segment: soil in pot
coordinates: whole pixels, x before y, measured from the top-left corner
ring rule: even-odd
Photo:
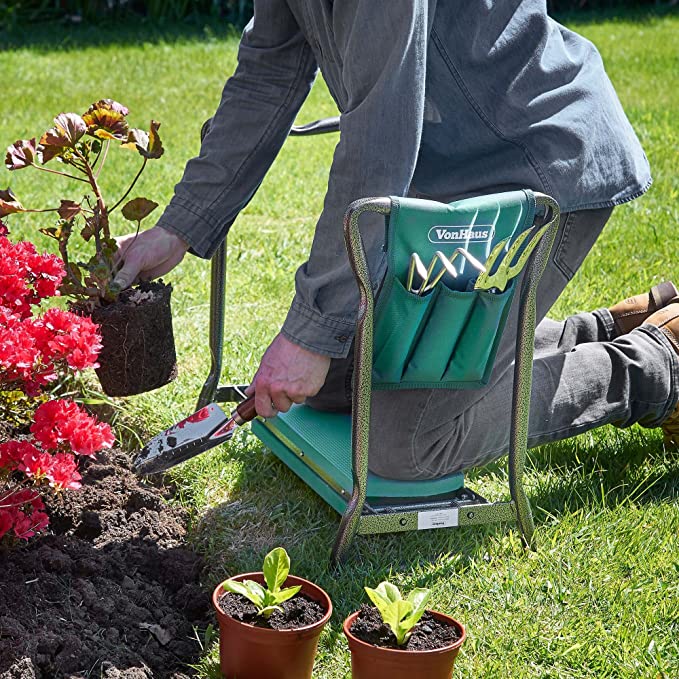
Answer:
[[[89,676],[105,679],[184,679],[195,674],[188,665],[198,661],[201,651],[201,634],[212,620],[209,594],[198,583],[203,567],[200,557],[186,546],[186,513],[166,503],[166,490],[143,484],[133,473],[128,455],[119,451],[106,451],[87,464],[80,490],[69,491],[48,503],[52,534],[35,538],[12,549],[0,550],[0,679],[82,679]]]
[[[267,625],[258,620],[256,625],[238,618],[251,618],[255,610],[245,598],[225,592],[221,584],[213,591],[213,602],[220,628],[220,665],[223,676],[229,679],[236,677],[240,679],[311,679],[319,635],[332,614],[332,603],[327,594],[315,584],[290,574],[282,587],[301,586],[301,590],[295,597],[281,604],[282,612],[272,614]],[[234,577],[237,581],[252,580],[264,584],[263,573],[243,573]],[[236,615],[228,613],[230,608]]]
[[[258,627],[280,630],[296,629],[310,625],[320,621],[324,616],[326,612],[318,602],[302,593],[280,604],[281,611],[275,611],[267,618],[257,615],[257,610],[254,604],[241,595],[229,592],[225,592],[218,600],[220,608],[228,615],[236,620]]]
[[[95,308],[91,315],[93,321],[100,325],[103,346],[99,358],[100,367],[96,371],[104,391],[108,396],[128,396],[150,391],[171,382],[177,376],[177,369],[170,302],[172,287],[160,281],[143,282],[137,287],[123,291],[115,303]]]
[[[399,646],[395,636],[389,627],[384,623],[378,610],[374,606],[364,605],[360,610],[359,614],[350,629],[351,633],[360,640],[370,644],[384,648],[409,651],[428,651],[446,647],[456,642],[461,636],[457,628],[441,622],[432,616],[429,612],[425,612],[421,619],[414,628],[410,637],[405,644]]]

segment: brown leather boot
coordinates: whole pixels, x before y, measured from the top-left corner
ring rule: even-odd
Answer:
[[[653,313],[673,302],[679,301],[679,291],[673,283],[668,280],[653,287],[649,293],[640,294],[626,299],[609,308],[614,320],[617,336],[625,334],[638,327]]]
[[[671,303],[648,317],[643,324],[653,325],[657,327],[667,336],[678,356],[679,354],[679,303]],[[679,449],[679,402],[673,412],[661,425],[663,431],[665,446]]]

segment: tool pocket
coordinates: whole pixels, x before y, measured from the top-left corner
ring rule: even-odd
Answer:
[[[376,311],[373,382],[376,389],[419,388],[476,388],[486,384],[490,376],[513,296],[515,287],[513,280],[504,292],[473,291],[467,292],[452,290],[440,283],[428,296],[423,297],[408,292],[395,276],[384,297],[381,297]]]
[[[494,293],[487,291],[473,291],[474,298],[472,306],[446,369],[441,378],[444,383],[468,383],[468,387],[483,386],[488,382],[498,348],[505,326],[515,288],[515,281],[511,281],[506,290],[501,293]]]
[[[401,380],[405,364],[412,347],[417,341],[431,306],[438,293],[436,289],[426,296],[419,296],[406,290],[398,278],[390,277],[380,293],[376,311],[374,335],[373,378],[376,385],[385,384],[398,384]]]

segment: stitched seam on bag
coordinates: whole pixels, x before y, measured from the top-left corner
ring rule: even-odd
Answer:
[[[553,191],[546,175],[536,159],[526,145],[521,142],[506,135],[490,120],[469,90],[460,73],[454,64],[448,52],[443,45],[435,29],[432,28],[431,35],[433,41],[466,99],[476,112],[479,117],[494,134],[500,139],[514,145],[521,150],[543,184],[543,188],[545,192],[551,195]]]

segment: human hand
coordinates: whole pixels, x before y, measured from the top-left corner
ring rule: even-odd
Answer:
[[[159,226],[156,226],[137,234],[129,234],[115,239],[119,248],[115,256],[115,264],[121,267],[113,282],[121,289],[126,289],[140,280],[148,280],[160,277],[167,273],[180,263],[189,247],[181,238]]]
[[[248,396],[254,393],[257,413],[264,418],[273,417],[277,411],[287,412],[294,403],[302,403],[308,397],[315,396],[324,384],[330,365],[330,358],[310,351],[290,341],[283,334],[278,334],[264,354],[251,384],[245,392]]]

